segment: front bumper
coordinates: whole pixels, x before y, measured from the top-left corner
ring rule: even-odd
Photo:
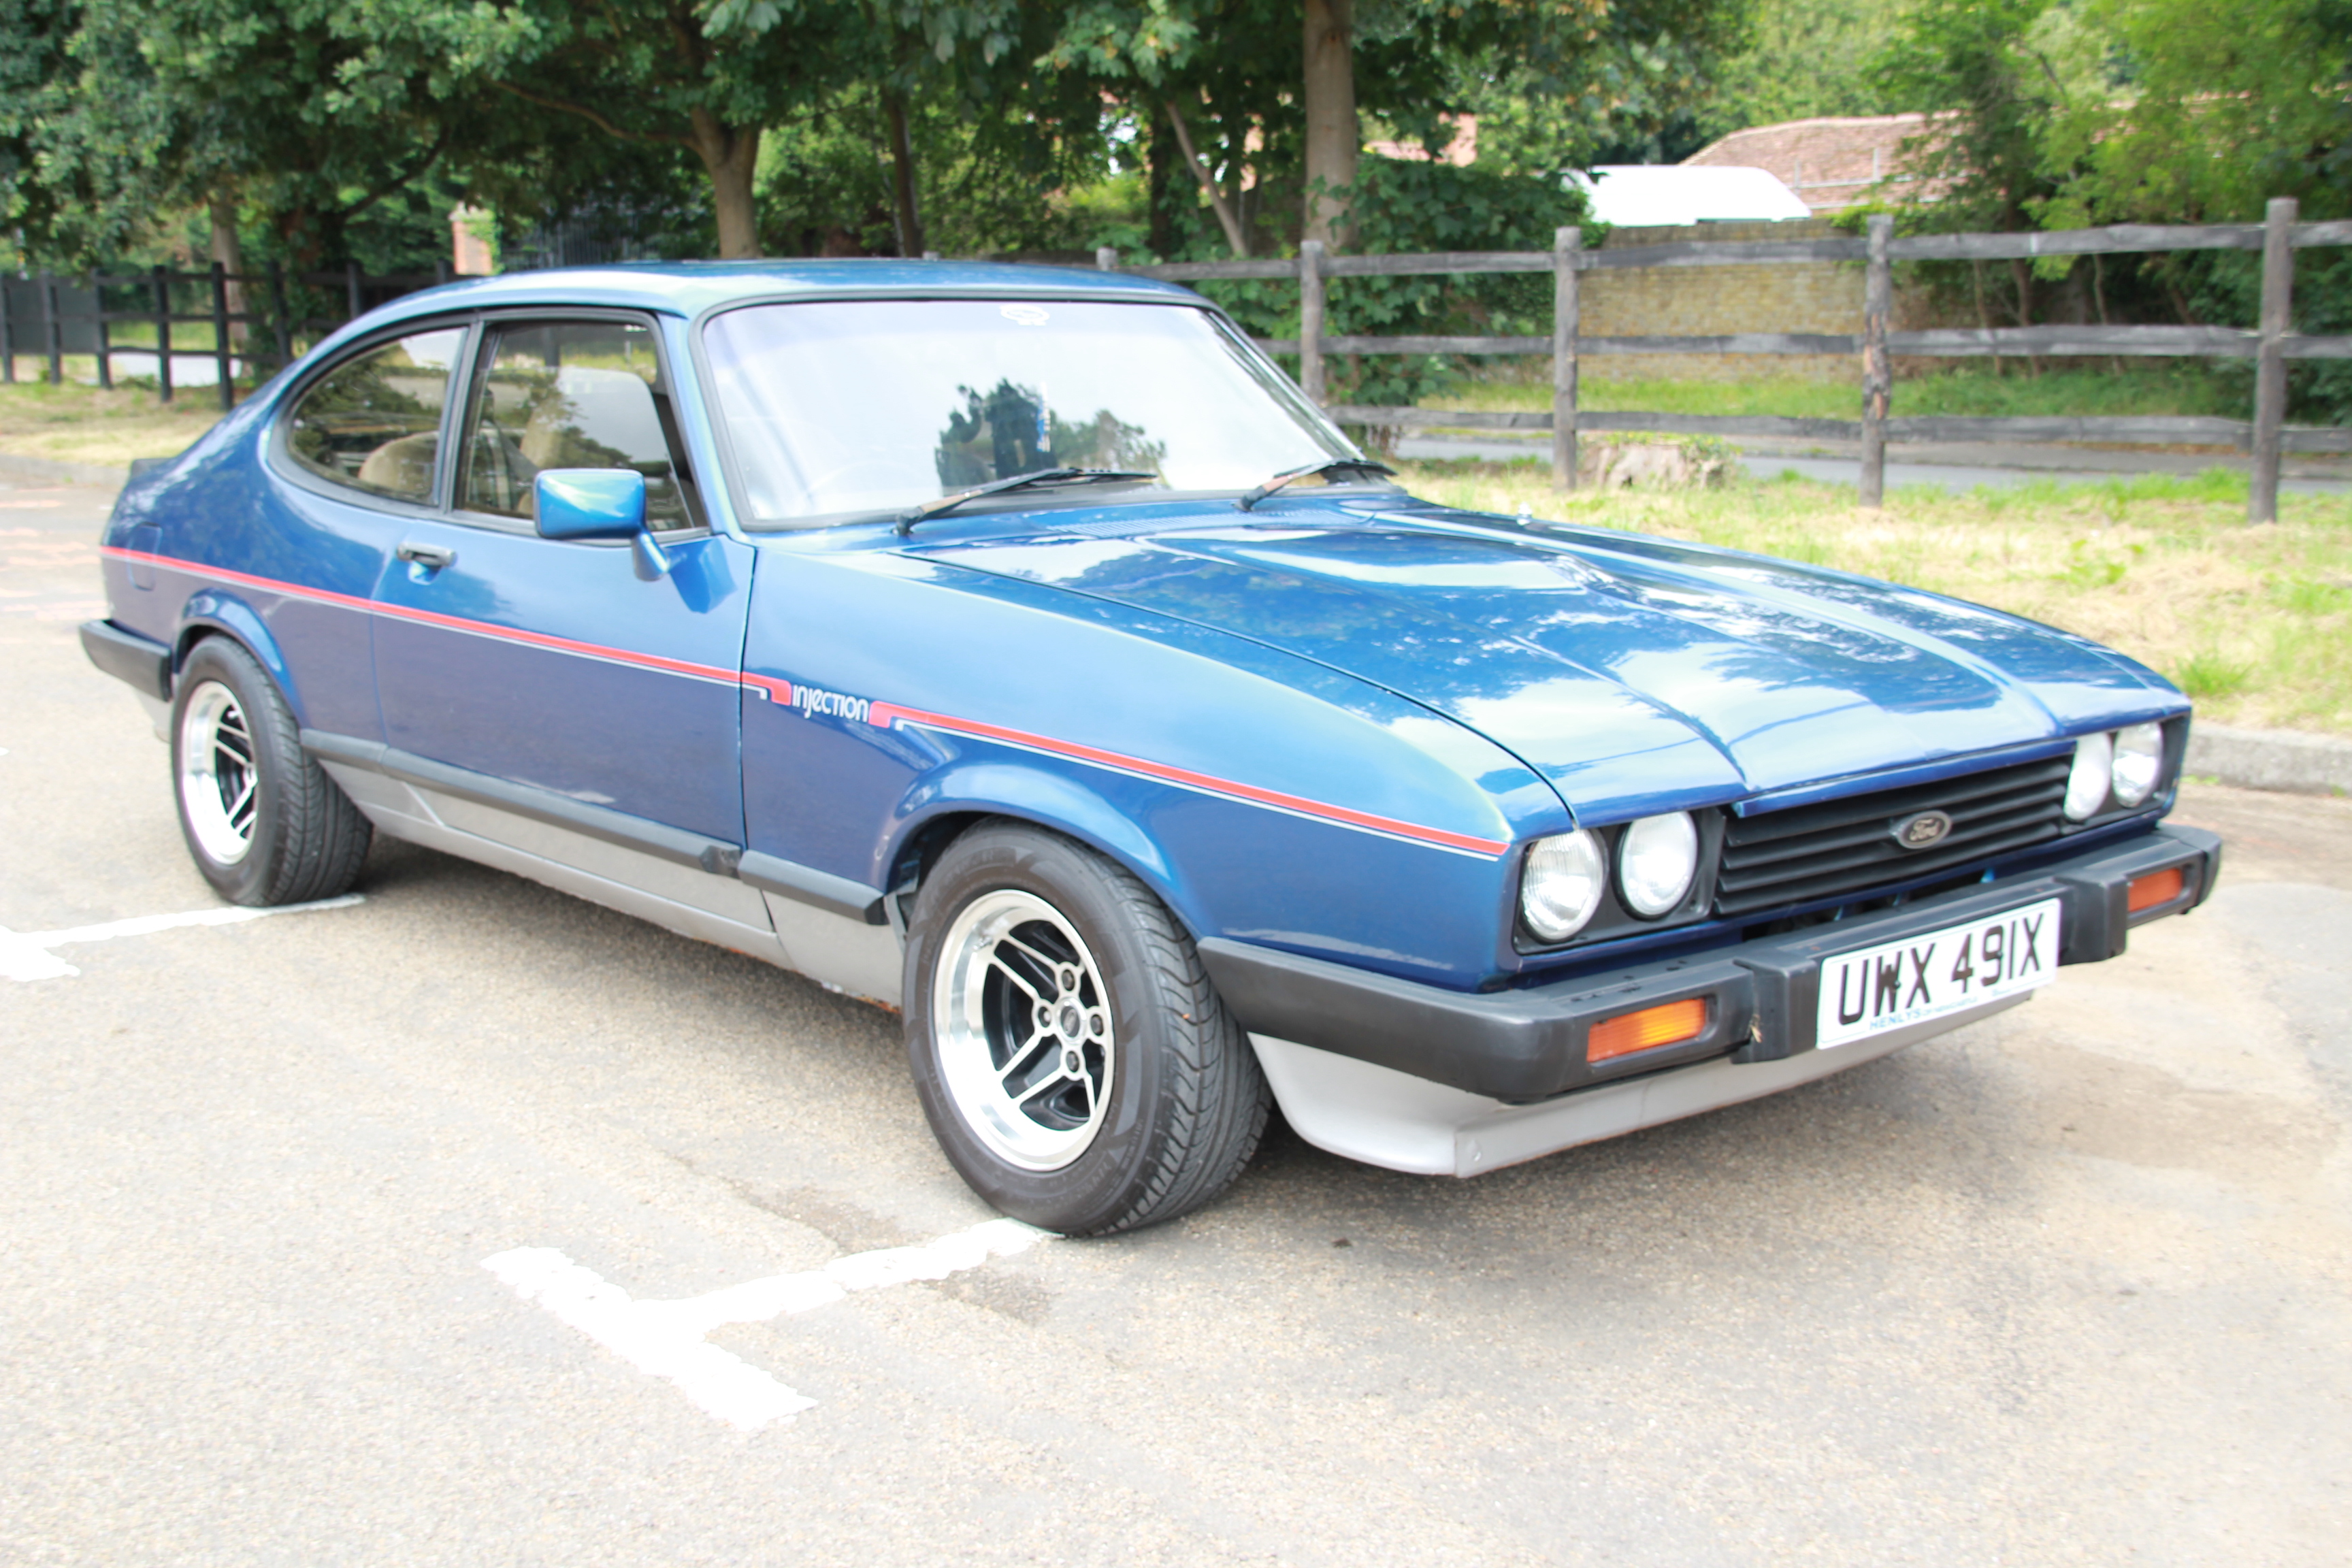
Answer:
[[[1823,960],[2054,898],[2063,905],[2060,963],[2097,963],[2124,952],[2130,927],[2193,909],[2210,894],[2221,866],[2221,839],[2200,829],[2164,826],[2017,877],[1780,936],[1539,988],[1485,994],[1454,993],[1219,938],[1201,942],[1200,952],[1226,1004],[1251,1036],[1286,1117],[1309,1142],[1389,1168],[1465,1175],[1793,1086],[1948,1031],[2024,1000],[2018,994],[1823,1053],[1815,1049],[1815,1023]],[[1586,1042],[1593,1026],[1626,1013],[1694,998],[1706,1002],[1705,1031],[1687,1040],[1591,1065]],[[2179,871],[2179,891],[2134,911],[2129,906],[2134,886]]]

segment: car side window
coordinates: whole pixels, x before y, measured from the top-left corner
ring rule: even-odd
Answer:
[[[369,350],[334,367],[304,393],[293,410],[287,445],[300,467],[326,479],[376,494],[427,504],[433,500],[439,431],[454,365],[463,349],[466,333],[460,327],[412,334]]]
[[[633,468],[646,478],[646,521],[655,531],[695,526],[681,484],[682,465],[672,449],[656,396],[659,365],[649,328],[635,322],[596,321],[493,326],[484,349],[473,420],[463,447],[465,465],[458,502],[464,510],[524,519],[535,516],[534,477],[547,468]]]

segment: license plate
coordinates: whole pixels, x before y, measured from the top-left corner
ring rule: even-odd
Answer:
[[[2052,899],[2025,908],[1822,960],[1816,1047],[1828,1048],[1961,1011],[1991,1000],[2029,991],[2055,978],[2063,917],[2061,900]]]

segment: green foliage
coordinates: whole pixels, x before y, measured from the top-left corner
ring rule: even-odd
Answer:
[[[2067,109],[2067,76],[2053,68],[2039,42],[2045,16],[2067,15],[2055,0],[1919,0],[1874,68],[1880,89],[1914,110],[1946,112],[1949,118],[1912,149],[1915,172],[1945,188],[1931,205],[1913,212],[1916,224],[1952,233],[2027,227],[2058,191],[2057,179],[2048,164],[2047,132],[2054,116]]]
[[[2137,221],[2212,222],[2258,220],[2269,197],[2294,196],[2306,222],[2352,216],[2352,0],[2086,0],[2090,15],[2124,66],[2128,90],[2112,100],[2082,106],[2053,128],[2051,158],[2074,175],[2044,217],[2048,226]],[[2242,254],[2208,253],[2172,257],[2160,268],[2164,284],[2194,319],[2252,325],[2260,296],[2256,258]],[[2295,310],[2297,330],[2313,333],[2352,333],[2352,252],[2331,247],[2298,252]],[[2338,362],[2294,367],[2292,412],[2302,417],[2352,422],[2352,363]]]
[[[893,108],[905,118],[922,247],[962,256],[1076,248],[1094,222],[1070,211],[1066,193],[1098,184],[1108,162],[1103,99],[1092,82],[1044,62],[1056,43],[1053,9],[902,2],[870,15],[863,43],[887,68],[863,68],[845,58],[821,91],[773,123],[762,147],[759,181],[761,232],[768,247],[783,254],[889,254],[898,251],[888,120]]]
[[[1871,62],[1893,42],[1904,0],[1757,0],[1747,41],[1720,65],[1715,91],[1698,115],[1702,129],[1710,139],[1747,127],[1814,117],[1876,115],[1914,108],[1874,77]]]
[[[1487,26],[1450,59],[1451,98],[1479,117],[1480,162],[1509,172],[1554,173],[1602,162],[1675,162],[1708,139],[1696,112],[1713,89],[1727,59],[1748,38],[1749,0],[1643,0],[1639,5],[1571,0],[1565,4],[1495,7]]]
[[[2308,218],[2352,216],[2352,10],[2348,0],[2083,0],[2085,22],[2117,65],[2117,93],[2076,102],[2051,132],[2052,161],[2078,172],[2053,221],[2225,221],[2258,218],[2268,197],[2298,196]]]
[[[1950,111],[1942,131],[1918,148],[1921,172],[1949,185],[1940,199],[1900,214],[1906,229],[2062,229],[2112,223],[2202,223],[2258,220],[2269,197],[2296,196],[2306,220],[2345,216],[2352,204],[2352,0],[1921,0],[1874,68],[1876,83],[1912,108]],[[2090,260],[2059,257],[1998,268],[1922,268],[1955,301],[2021,324],[2095,306],[2097,318],[2253,324],[2259,295],[2258,260],[2245,253],[2202,252]],[[2296,325],[2305,332],[2352,332],[2352,254],[2315,248],[2297,257]],[[2291,382],[2294,416],[2340,422],[2352,417],[2352,363],[2295,366]],[[2250,394],[2248,366],[2217,370],[2242,414]]]
[[[1718,58],[1738,38],[1746,0],[1360,0],[1355,8],[1355,98],[1368,125],[1405,142],[1441,148],[1453,134],[1448,116],[1479,116],[1479,168],[1491,174],[1551,174],[1587,164],[1602,149],[1663,133],[1686,113]],[[1164,257],[1189,256],[1199,235],[1197,183],[1175,149],[1166,106],[1179,104],[1204,163],[1249,234],[1252,255],[1276,255],[1297,242],[1303,197],[1301,14],[1292,0],[1082,0],[1070,6],[1048,63],[1085,77],[1126,104],[1140,126],[1153,188],[1148,248]]]
[[[1502,174],[1486,168],[1367,157],[1351,195],[1361,254],[1402,254],[1459,250],[1549,250],[1559,226],[1585,221],[1583,195],[1549,175]],[[1541,335],[1551,331],[1552,280],[1547,273],[1463,278],[1344,278],[1327,280],[1327,332],[1332,335]],[[1336,362],[1328,367],[1334,401],[1400,406],[1444,394],[1459,383],[1461,367],[1450,357],[1381,355]],[[1297,285],[1287,280],[1205,282],[1200,286],[1255,336],[1295,338],[1300,331]],[[1210,234],[1195,229],[1192,247],[1210,251]]]
[[[241,217],[253,252],[310,268],[355,259],[371,268],[407,267],[446,253],[447,209],[461,195],[505,197],[526,210],[568,178],[592,181],[606,171],[599,158],[484,93],[465,91],[442,36],[472,13],[457,0],[412,0],[359,9],[321,0],[89,0],[79,5],[12,0],[20,9],[0,29],[0,70],[38,63],[32,90],[0,95],[0,206],[37,263],[68,266],[185,251],[190,216],[218,197]]]
[[[0,0],[0,219],[46,265],[159,258],[205,241],[215,200],[235,216],[248,258],[413,270],[446,253],[447,209],[462,201],[496,208],[505,228],[566,216],[658,229],[663,247],[708,251],[714,231],[740,249],[755,230],[776,250],[889,250],[914,240],[953,254],[1078,251],[1099,240],[1165,256],[1202,251],[1202,194],[1174,146],[1173,104],[1257,254],[1279,254],[1297,240],[1304,195],[1301,17],[1293,0]],[[1691,103],[1740,34],[1745,0],[1360,0],[1355,6],[1355,96],[1369,123],[1424,143],[1444,142],[1447,114],[1486,114],[1484,178],[1556,174],[1603,149],[1688,135]],[[1467,211],[1436,211],[1411,178],[1365,175],[1365,245],[1425,245],[1438,229],[1499,235],[1508,217],[1475,180],[1460,187]],[[1522,310],[1507,279],[1491,290],[1357,289],[1363,322],[1502,319]],[[1538,214],[1527,243],[1546,244],[1552,216]],[[914,191],[903,205],[892,174],[904,171]]]

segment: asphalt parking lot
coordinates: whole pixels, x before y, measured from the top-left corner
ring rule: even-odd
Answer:
[[[380,844],[354,903],[215,924],[149,920],[219,910],[181,849],[160,746],[130,694],[83,661],[74,626],[101,612],[93,545],[102,492],[0,488],[0,1563],[2339,1563],[2352,1531],[2352,803],[2190,786],[2181,816],[2229,837],[2230,866],[2215,901],[1990,1022],[1794,1092],[1462,1184],[1351,1166],[1279,1132],[1232,1194],[1181,1223],[1108,1242],[1044,1241],[992,1220],[937,1153],[909,1087],[895,1018],[764,966],[457,859]]]

